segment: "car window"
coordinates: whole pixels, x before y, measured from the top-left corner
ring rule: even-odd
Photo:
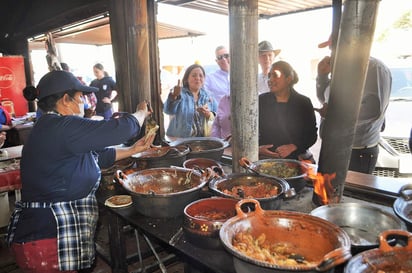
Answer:
[[[411,98],[412,96],[412,67],[408,67],[406,68],[391,68],[392,80],[392,82],[391,99],[395,98],[404,97]]]

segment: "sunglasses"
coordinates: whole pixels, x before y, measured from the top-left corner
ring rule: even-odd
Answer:
[[[223,58],[227,59],[231,56],[228,54],[224,54],[217,56],[217,60],[222,60]]]

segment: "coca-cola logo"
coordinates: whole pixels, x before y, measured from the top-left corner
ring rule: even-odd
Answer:
[[[6,67],[0,67],[0,88],[9,88],[13,85],[15,77],[15,76],[12,70]]]

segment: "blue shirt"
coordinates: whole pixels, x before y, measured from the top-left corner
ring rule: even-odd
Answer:
[[[198,101],[196,106],[195,103],[194,98],[190,90],[183,86],[180,96],[175,101],[170,94],[164,104],[164,113],[172,116],[167,131],[166,135],[173,137],[191,137],[192,129],[196,108],[207,104],[210,111],[216,113],[217,108],[217,104],[215,100],[202,88],[200,89]],[[204,122],[204,119],[201,119],[202,123]]]
[[[90,84],[90,86],[95,87],[99,89],[99,91],[95,93],[97,99],[96,106],[96,113],[102,113],[109,109],[112,107],[111,103],[105,103],[101,100],[105,97],[106,97],[110,98],[113,90],[116,90],[117,88],[116,84],[112,77],[106,76],[101,79],[97,79],[93,80]]]
[[[61,116],[57,114],[43,114],[40,119],[36,122],[22,151],[21,168],[22,194],[22,202],[55,202],[76,200],[87,196],[100,177],[100,167],[106,168],[112,165],[115,159],[115,149],[106,147],[124,142],[136,135],[139,131],[140,127],[135,117],[128,114],[120,118],[104,121],[98,121],[72,116]],[[20,217],[15,236],[15,242],[21,242],[56,237],[56,222],[50,209],[36,209],[24,209]]]
[[[224,95],[230,95],[230,86],[229,73],[223,70],[220,69],[206,76],[204,85],[204,89],[209,92],[216,101],[218,104],[220,100]]]

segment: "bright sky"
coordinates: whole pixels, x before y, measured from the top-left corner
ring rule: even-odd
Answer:
[[[159,4],[158,17],[158,21],[172,24],[200,31],[208,35],[192,38],[185,38],[160,41],[161,59],[161,64],[191,64],[198,59],[203,64],[214,63],[214,48],[219,44],[229,45],[229,21],[227,16],[218,15],[200,11]],[[273,45],[282,49],[282,57],[290,59],[294,56],[297,60],[303,56],[324,54],[317,49],[317,44],[328,39],[331,29],[331,20],[332,13],[330,8],[284,16],[276,17],[269,20],[259,20],[259,41],[264,39],[271,41]],[[408,0],[381,0],[375,34],[378,34],[390,26],[394,20],[398,19],[400,14],[412,9],[412,1]]]
[[[315,69],[318,62],[322,57],[330,53],[328,48],[320,49],[316,46],[320,43],[327,40],[331,32],[332,16],[331,8],[277,17],[267,20],[259,20],[259,41],[268,40],[276,47],[282,50],[280,57],[292,64],[299,75],[300,81],[296,86],[297,90],[313,99],[315,92]],[[158,21],[204,32],[207,35],[191,38],[184,38],[159,41],[159,45],[161,65],[182,65],[187,66],[199,60],[202,65],[215,64],[214,48],[219,45],[229,45],[229,21],[227,16],[218,15],[200,11],[159,4],[158,15]],[[379,5],[378,17],[375,32],[375,37],[379,36],[384,30],[388,29],[399,16],[405,12],[412,9],[412,0],[382,0]],[[402,41],[397,40],[392,42],[390,46],[386,44],[380,47],[374,45],[371,54],[375,56],[388,57],[390,53],[407,49],[412,51],[412,38],[409,43],[403,37]],[[392,47],[397,50],[387,50]]]

